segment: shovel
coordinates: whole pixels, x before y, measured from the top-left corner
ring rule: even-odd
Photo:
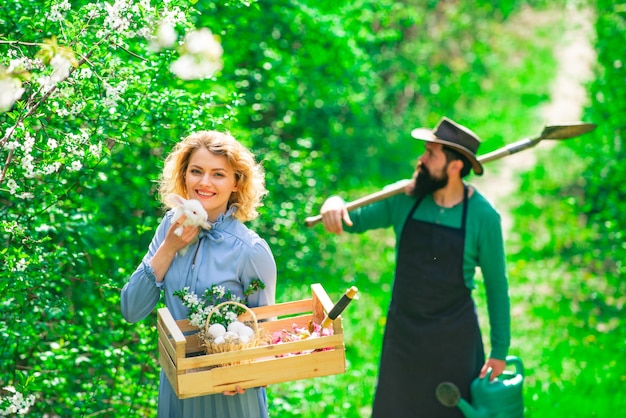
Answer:
[[[533,147],[541,141],[546,139],[557,140],[563,140],[579,136],[590,132],[596,128],[596,124],[581,122],[572,122],[545,126],[541,134],[533,138],[526,138],[500,148],[491,152],[477,157],[479,162],[484,163],[499,159]],[[406,186],[414,180],[407,179],[400,181],[385,189],[365,196],[353,201],[346,203],[346,209],[350,211],[375,202],[386,199],[393,196],[404,192]],[[321,214],[305,218],[305,225],[310,228],[323,220]]]

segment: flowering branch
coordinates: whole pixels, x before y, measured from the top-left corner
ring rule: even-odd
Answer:
[[[26,107],[26,113],[22,112],[13,126],[8,129],[3,137],[0,141],[0,147],[4,147],[4,146],[13,134],[18,126],[22,124],[26,118],[30,116],[49,98],[58,87],[58,83],[56,83],[43,95],[39,101],[33,103],[33,99],[38,94],[34,94],[29,97]],[[96,47],[107,40],[108,36],[106,38],[95,44],[93,48],[78,62],[76,66],[70,69],[65,77],[61,81],[65,80],[78,68],[87,61],[92,54],[96,51]],[[0,186],[4,182],[9,164],[11,163],[14,155],[14,149],[10,149],[2,171],[0,174]],[[42,86],[39,91],[40,93],[46,87]]]
[[[184,306],[189,307],[188,317],[190,324],[204,329],[208,317],[218,304],[229,301],[239,302],[247,306],[249,296],[261,289],[265,289],[265,284],[259,279],[253,279],[245,291],[243,299],[237,296],[232,294],[231,290],[215,284],[205,290],[201,297],[196,294],[187,287],[176,291],[172,293],[180,298]],[[211,318],[211,324],[219,323],[226,327],[244,313],[245,309],[239,306],[233,305],[224,305],[218,312],[214,312]]]

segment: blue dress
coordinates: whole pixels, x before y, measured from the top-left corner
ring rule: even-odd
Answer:
[[[173,211],[169,211],[160,224],[145,256],[121,292],[121,307],[124,318],[131,323],[143,319],[154,310],[163,292],[166,305],[176,320],[187,319],[188,308],[172,293],[185,287],[200,295],[215,283],[231,290],[232,294],[240,297],[253,279],[262,279],[266,288],[249,296],[247,305],[254,307],[275,304],[276,266],[272,252],[265,241],[232,216],[236,208],[231,208],[215,222],[211,231],[201,230],[196,243],[191,246],[184,256],[177,253],[162,282],[158,283],[150,264],[152,258],[163,241],[171,224]],[[161,371],[159,394],[158,417],[169,418],[236,418],[260,418],[268,416],[265,388],[249,388],[243,395],[228,396],[217,394],[185,399],[178,399],[163,371]]]

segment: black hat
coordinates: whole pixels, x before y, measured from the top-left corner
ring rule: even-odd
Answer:
[[[467,128],[445,117],[443,117],[434,129],[420,128],[414,129],[411,133],[412,137],[420,140],[442,144],[458,151],[466,157],[471,162],[473,171],[478,175],[483,175],[483,167],[476,157],[476,153],[481,142],[477,135]]]

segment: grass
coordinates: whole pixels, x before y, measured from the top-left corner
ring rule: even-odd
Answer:
[[[580,271],[571,271],[569,265],[557,257],[531,260],[513,255],[508,258],[512,307],[512,343],[510,353],[521,358],[525,367],[524,397],[525,417],[536,418],[551,417],[598,417],[615,416],[615,411],[623,411],[626,406],[626,398],[621,395],[626,384],[626,365],[622,361],[626,354],[626,328],[619,313],[624,299],[607,302],[593,291],[601,292],[606,285],[604,277],[592,277]],[[379,356],[393,271],[393,238],[388,231],[372,231],[370,236],[321,237],[321,239],[337,239],[344,250],[335,256],[337,263],[350,263],[355,277],[353,283],[360,288],[359,299],[350,304],[343,315],[346,347],[347,369],[345,374],[268,386],[271,416],[280,417],[369,417],[375,388]],[[480,286],[474,293],[487,350],[490,346],[484,293]],[[333,300],[337,300],[348,286],[342,276],[324,278],[322,283]],[[284,298],[305,297],[308,290],[305,285],[285,288]],[[379,257],[364,257],[361,251],[367,243],[367,254],[377,254]]]
[[[594,257],[576,253],[576,242],[585,241],[588,232],[580,228],[573,197],[560,196],[563,184],[577,184],[574,179],[581,165],[564,145],[559,145],[549,161],[540,161],[516,194],[507,198],[524,209],[514,213],[514,236],[507,239],[508,265],[512,312],[512,341],[510,353],[521,358],[525,367],[524,395],[525,417],[531,418],[620,416],[626,408],[624,389],[626,385],[626,329],[624,318],[626,284],[618,278],[592,273],[580,261]],[[268,391],[272,417],[369,417],[376,380],[379,356],[394,267],[394,239],[390,231],[373,231],[363,236],[330,237],[319,229],[320,240],[336,239],[341,244],[334,258],[337,276],[320,279],[333,300],[337,300],[349,283],[360,287],[360,299],[349,306],[343,316],[348,367],[345,374],[271,386]],[[489,333],[484,292],[480,286],[474,293],[487,352],[489,348]],[[550,69],[540,68],[522,83],[534,86],[534,91],[549,91],[545,77]],[[527,40],[531,48],[543,45],[551,37],[556,39],[555,26],[552,31],[538,32],[539,43],[530,34]],[[536,103],[529,107],[527,120],[537,120],[532,108]],[[307,286],[299,284],[297,288],[304,296]],[[543,191],[528,185],[542,182]],[[537,56],[547,57],[547,53],[538,51]],[[519,109],[519,105],[509,103],[510,108]],[[555,161],[562,161],[561,166],[555,167]],[[286,282],[287,294],[292,285]],[[602,260],[590,260],[601,265]]]
[[[625,353],[626,331],[620,326],[621,318],[612,312],[602,312],[604,303],[594,299],[593,293],[582,292],[592,282],[599,287],[605,278],[587,278],[580,272],[567,271],[567,264],[557,258],[527,263],[517,271],[520,276],[519,284],[513,284],[512,289],[518,294],[513,297],[513,305],[524,309],[525,313],[514,318],[513,331],[515,336],[513,345],[517,346],[527,366],[525,398],[527,417],[549,417],[558,416],[581,417],[596,417],[615,416],[615,411],[622,410],[626,405],[626,399],[619,395],[626,383],[626,367],[621,360]]]
[[[394,256],[391,231],[373,231],[371,236],[352,236],[347,234],[335,238],[324,232],[322,227],[318,226],[321,239],[336,239],[341,243],[339,252],[334,257],[336,265],[351,266],[340,269],[341,274],[319,280],[333,301],[337,301],[345,290],[353,284],[359,288],[358,298],[349,305],[342,315],[346,348],[347,373],[343,374],[293,382],[288,382],[267,387],[271,414],[276,417],[328,417],[347,418],[370,417],[387,308],[390,296]],[[310,293],[308,285],[287,285],[279,297],[280,300],[292,300],[307,297]],[[358,249],[367,244],[369,253],[378,254],[378,258],[363,256]],[[346,277],[351,277],[350,281],[346,282]]]

